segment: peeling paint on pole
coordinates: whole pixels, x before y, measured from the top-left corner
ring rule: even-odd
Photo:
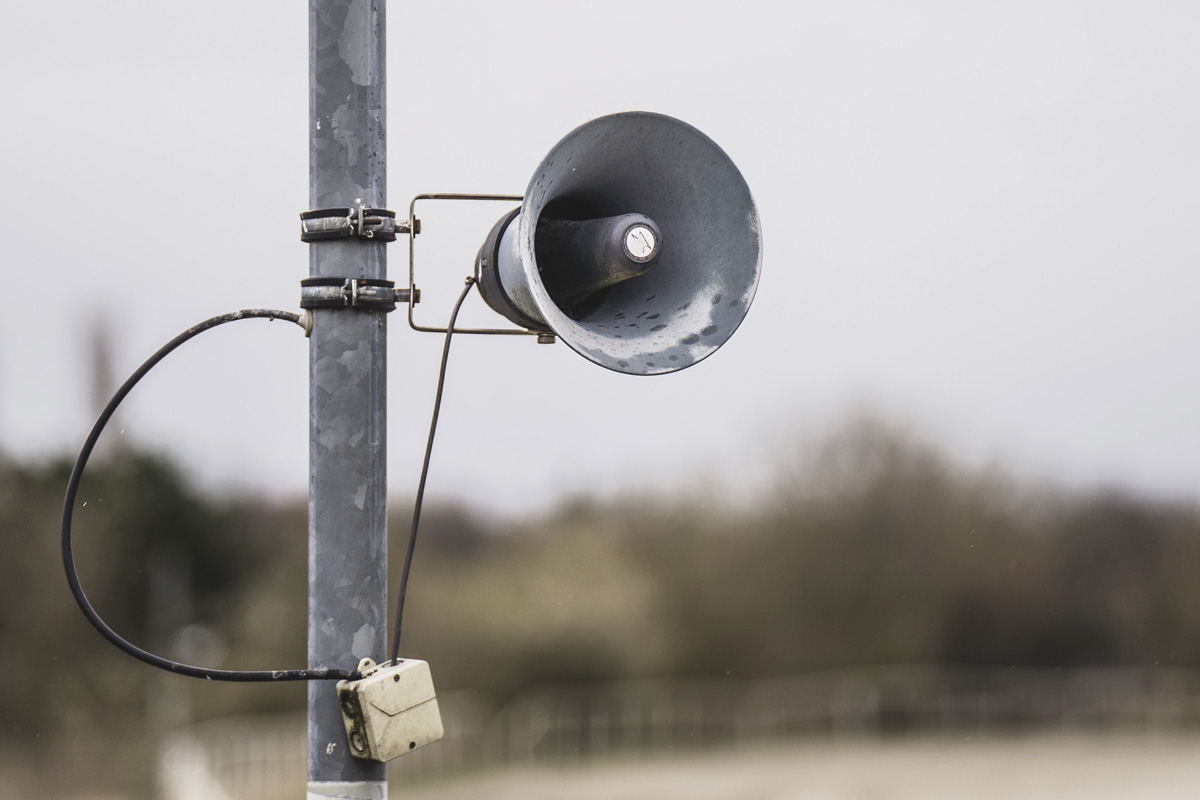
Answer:
[[[362,657],[382,658],[386,650],[386,317],[381,311],[314,309],[310,349],[309,656],[309,666],[355,668]],[[361,200],[370,207],[386,207],[384,0],[310,0],[310,208],[351,207]],[[309,683],[308,759],[308,797],[386,798],[385,765],[350,757],[334,684],[319,680]],[[385,243],[351,239],[310,244],[310,277],[386,278]]]

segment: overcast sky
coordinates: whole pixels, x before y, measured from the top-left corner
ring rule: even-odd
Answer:
[[[1023,474],[1196,496],[1200,481],[1200,46],[1200,4],[1181,2],[608,2],[393,2],[389,7],[389,205],[402,214],[419,191],[522,192],[539,160],[568,130],[597,115],[641,108],[676,116],[707,132],[737,163],[758,201],[766,248],[761,285],[746,321],[725,347],[697,367],[654,379],[615,375],[565,348],[506,338],[461,337],[455,344],[429,491],[507,512],[542,507],[571,492],[672,487],[700,478],[745,485],[790,441],[819,434],[862,406],[908,424],[966,461],[1000,460]],[[174,334],[211,315],[248,306],[295,308],[308,261],[296,218],[307,206],[307,18],[303,3],[72,1],[6,7],[0,70],[4,307],[0,317],[0,448],[22,457],[77,450],[91,422],[89,329],[109,319],[121,378]],[[128,399],[119,435],[175,453],[207,485],[300,494],[306,489],[307,344],[296,327],[248,321],[207,334],[173,355]],[[410,495],[418,471],[441,339],[410,331],[396,313],[390,317],[390,483],[395,497]],[[505,207],[429,206],[418,248],[423,322],[441,323],[483,237]],[[401,243],[390,248],[390,276],[403,279],[407,256]],[[494,321],[477,299],[468,321]]]

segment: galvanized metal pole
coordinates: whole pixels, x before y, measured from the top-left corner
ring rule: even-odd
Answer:
[[[314,309],[310,344],[309,667],[355,668],[362,657],[386,658],[386,321],[384,312],[358,309]],[[309,0],[310,107],[310,207],[314,209],[355,206],[360,200],[368,207],[386,208],[385,71],[385,0]],[[308,798],[386,799],[386,765],[350,756],[334,684],[325,680],[308,683]],[[311,243],[310,277],[385,279],[386,273],[385,243],[358,238]]]

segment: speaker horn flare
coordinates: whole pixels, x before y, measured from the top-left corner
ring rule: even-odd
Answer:
[[[604,367],[630,374],[661,374],[691,366],[719,348],[739,326],[755,294],[761,267],[761,236],[757,209],[744,179],[727,155],[702,132],[674,118],[647,112],[629,112],[594,119],[571,132],[550,151],[532,178],[521,206],[496,223],[479,253],[480,291],[488,305],[517,324],[532,330],[551,331],[577,352]]]

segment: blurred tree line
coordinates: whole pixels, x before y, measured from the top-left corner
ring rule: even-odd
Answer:
[[[474,687],[501,701],[532,684],[646,677],[768,677],[836,667],[912,663],[1041,666],[1149,665],[1200,666],[1200,514],[1195,503],[1141,497],[1114,490],[1072,490],[1020,483],[993,469],[963,467],[898,429],[861,419],[779,465],[775,487],[751,503],[733,503],[713,491],[672,498],[577,499],[542,517],[496,522],[460,506],[429,506],[424,517],[409,594],[402,654],[431,661],[439,690]],[[76,552],[84,588],[102,615],[130,640],[154,650],[212,667],[293,668],[306,663],[306,505],[205,496],[165,459],[126,451],[90,467],[76,512]],[[164,691],[186,692],[194,718],[304,708],[305,692],[301,685],[218,684],[164,675],[117,652],[91,629],[72,601],[62,575],[58,523],[69,463],[0,464],[0,594],[0,639],[6,678],[0,686],[0,738],[25,751],[85,746],[87,738],[154,718],[154,699]],[[409,523],[409,504],[394,501],[390,526],[394,592]]]

